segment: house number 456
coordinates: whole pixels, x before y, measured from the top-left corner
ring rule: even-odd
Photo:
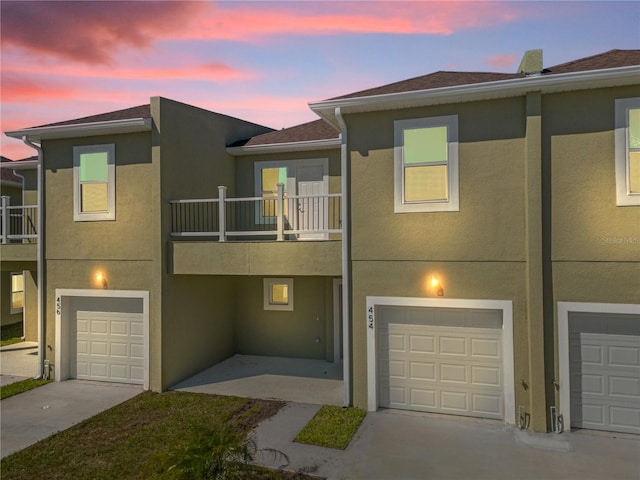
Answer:
[[[370,307],[368,310],[368,327],[371,329],[375,328],[374,327],[374,311],[373,307]]]

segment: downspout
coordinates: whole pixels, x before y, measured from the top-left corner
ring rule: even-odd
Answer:
[[[44,223],[43,219],[44,215],[42,166],[43,160],[43,154],[41,146],[37,145],[30,140],[24,135],[21,140],[28,146],[36,150],[38,155],[37,174],[38,221],[37,234],[37,292],[38,290],[37,301],[38,337],[38,374],[36,379],[41,379],[49,376],[47,371],[45,376],[44,361],[45,352],[43,307],[44,301],[44,285],[43,280],[44,260],[43,255]]]
[[[342,296],[343,300],[342,305],[343,327],[343,370],[344,400],[343,405],[346,407],[352,405],[351,354],[350,349],[351,340],[350,333],[350,312],[351,308],[350,289],[350,248],[349,225],[349,183],[347,165],[347,128],[341,112],[341,107],[335,108],[335,116],[340,126],[341,152],[341,181],[342,203],[341,207],[342,225]]]

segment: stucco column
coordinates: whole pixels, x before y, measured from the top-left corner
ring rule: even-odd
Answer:
[[[544,316],[543,265],[543,229],[542,206],[542,149],[541,92],[530,92],[526,98],[525,182],[526,264],[527,306],[527,319],[529,346],[529,378],[527,384],[529,399],[530,429],[534,431],[547,432],[545,381]]]

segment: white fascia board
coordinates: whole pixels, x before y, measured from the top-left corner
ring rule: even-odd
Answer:
[[[4,133],[10,137],[19,139],[25,137],[33,141],[38,141],[50,139],[58,139],[78,137],[141,132],[150,131],[152,122],[151,118],[135,118],[130,119],[67,125],[36,127],[7,132]]]
[[[522,95],[531,91],[538,91],[545,93],[638,84],[640,76],[640,66],[629,66],[616,68],[542,76],[534,76],[489,82],[396,93],[312,102],[308,104],[312,111],[336,127],[335,108],[340,107],[342,113],[357,113],[425,106],[448,103],[457,103]]]
[[[229,147],[225,150],[231,155],[238,156],[256,154],[292,152],[339,149],[342,142],[339,137],[334,139],[328,139],[298,142],[294,142],[271,144],[233,147]]]

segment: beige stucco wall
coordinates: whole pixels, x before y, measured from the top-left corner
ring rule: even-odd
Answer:
[[[554,262],[594,261],[613,262],[640,262],[640,206],[617,207],[616,200],[614,154],[614,124],[615,98],[640,97],[640,86],[612,89],[604,89],[543,96],[543,151],[546,159],[551,159],[552,193],[552,249]]]
[[[173,275],[164,279],[163,288],[163,321],[162,343],[163,355],[166,359],[163,365],[163,384],[167,387],[235,354],[234,344],[235,294],[234,282],[232,278],[220,276]]]
[[[464,261],[469,260],[497,260],[524,261],[523,187],[524,183],[523,138],[525,129],[524,116],[524,99],[518,98],[409,110],[347,116],[351,174],[352,205],[351,210],[352,254],[354,260],[379,259],[403,261],[429,259]],[[414,213],[394,214],[393,138],[394,132],[393,120],[458,114],[460,212]]]
[[[440,278],[447,298],[511,300],[514,307],[515,376],[528,382],[529,368],[525,254],[526,234],[524,216],[525,192],[525,98],[515,98],[409,110],[347,116],[349,150],[351,170],[352,302],[354,404],[367,407],[366,356],[366,296],[430,297],[436,294],[425,285],[432,274]],[[394,214],[394,120],[458,114],[460,212]],[[516,387],[516,404],[530,407],[530,396],[520,387]]]
[[[326,333],[333,328],[332,297],[332,278],[324,277],[293,277],[294,285],[294,311],[278,311],[264,310],[263,282],[265,277],[252,276],[239,278],[237,290],[236,348],[237,353],[259,355],[332,360],[333,341],[333,336]]]
[[[278,242],[237,242],[233,241],[222,243],[216,241],[200,242],[172,242],[170,246],[170,256],[172,263],[169,267],[169,271],[176,274],[245,275],[282,275],[341,276],[341,241],[305,242],[288,241]]]

